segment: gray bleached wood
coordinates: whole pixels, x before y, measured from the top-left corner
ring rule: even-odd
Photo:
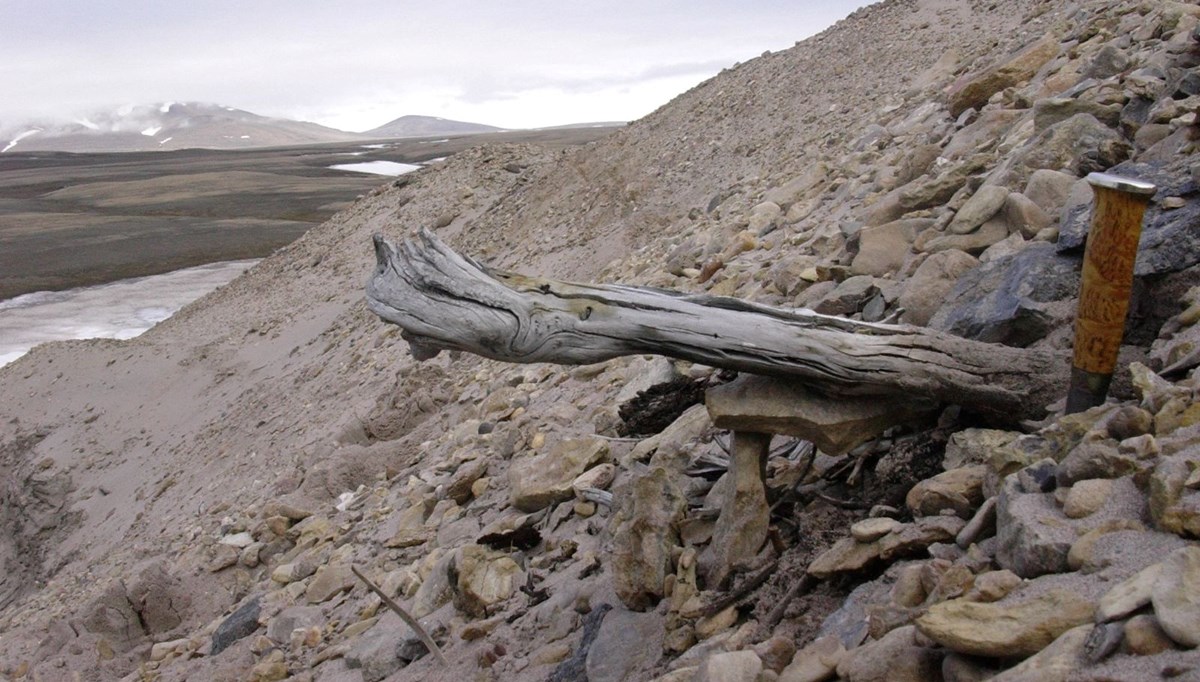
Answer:
[[[367,285],[368,308],[385,320],[400,326],[415,358],[428,360],[442,350],[461,350],[497,360],[519,363],[591,364],[624,355],[658,354],[755,374],[794,378],[827,394],[917,396],[957,404],[1006,422],[1045,416],[1045,405],[1059,397],[1066,384],[1067,361],[1047,351],[1014,348],[969,340],[915,326],[866,323],[802,310],[776,308],[727,297],[687,294],[645,287],[567,283],[492,269],[453,251],[427,229],[397,245],[377,234],[374,239],[378,265]]]

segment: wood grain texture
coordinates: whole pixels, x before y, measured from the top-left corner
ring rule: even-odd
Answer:
[[[460,350],[503,361],[521,363],[589,364],[624,355],[657,354],[750,373],[794,378],[831,395],[913,395],[961,405],[1005,423],[1044,416],[1044,408],[1066,389],[1067,360],[1051,353],[978,342],[914,326],[874,324],[818,314],[808,310],[774,308],[736,299],[630,286],[574,284],[494,270],[455,252],[425,230],[397,245],[376,234],[377,266],[367,285],[368,306],[376,315],[401,327],[415,358],[428,360],[442,350]]]
[[[1132,290],[1133,274],[1148,196],[1094,186],[1095,204],[1083,262],[1073,359],[1074,366],[1087,372],[1109,374],[1114,371],[1123,335]]]

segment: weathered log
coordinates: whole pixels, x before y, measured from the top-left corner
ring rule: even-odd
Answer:
[[[1016,348],[970,340],[911,325],[872,324],[795,309],[776,308],[727,297],[688,294],[636,286],[574,284],[496,270],[456,253],[426,230],[396,245],[376,234],[377,267],[366,288],[369,308],[383,319],[400,326],[415,358],[430,359],[443,349],[465,351],[493,359],[518,363],[590,364],[623,355],[658,354],[755,374],[792,377],[828,394],[916,396],[959,405],[1007,422],[1044,416],[1046,405],[1061,396],[1067,382],[1068,360],[1051,352]]]

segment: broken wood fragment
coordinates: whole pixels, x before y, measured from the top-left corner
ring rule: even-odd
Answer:
[[[378,586],[364,575],[356,566],[351,565],[351,572],[380,598],[385,605],[399,616],[415,633],[426,647],[438,660],[444,667],[449,665],[440,648],[416,618],[412,616],[389,596]]]

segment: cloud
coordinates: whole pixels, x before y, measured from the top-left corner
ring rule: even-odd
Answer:
[[[251,3],[205,0],[176,3],[116,0],[81,3],[71,0],[6,0],[0,35],[0,125],[31,116],[66,115],[119,104],[173,100],[217,102],[267,115],[301,116],[334,126],[363,130],[404,114],[431,114],[514,127],[565,123],[590,111],[589,119],[629,119],[645,113],[724,67],[813,34],[864,3],[860,0],[807,3],[646,0],[639,2],[448,1],[440,3],[368,0],[332,3],[315,0],[261,0]]]

